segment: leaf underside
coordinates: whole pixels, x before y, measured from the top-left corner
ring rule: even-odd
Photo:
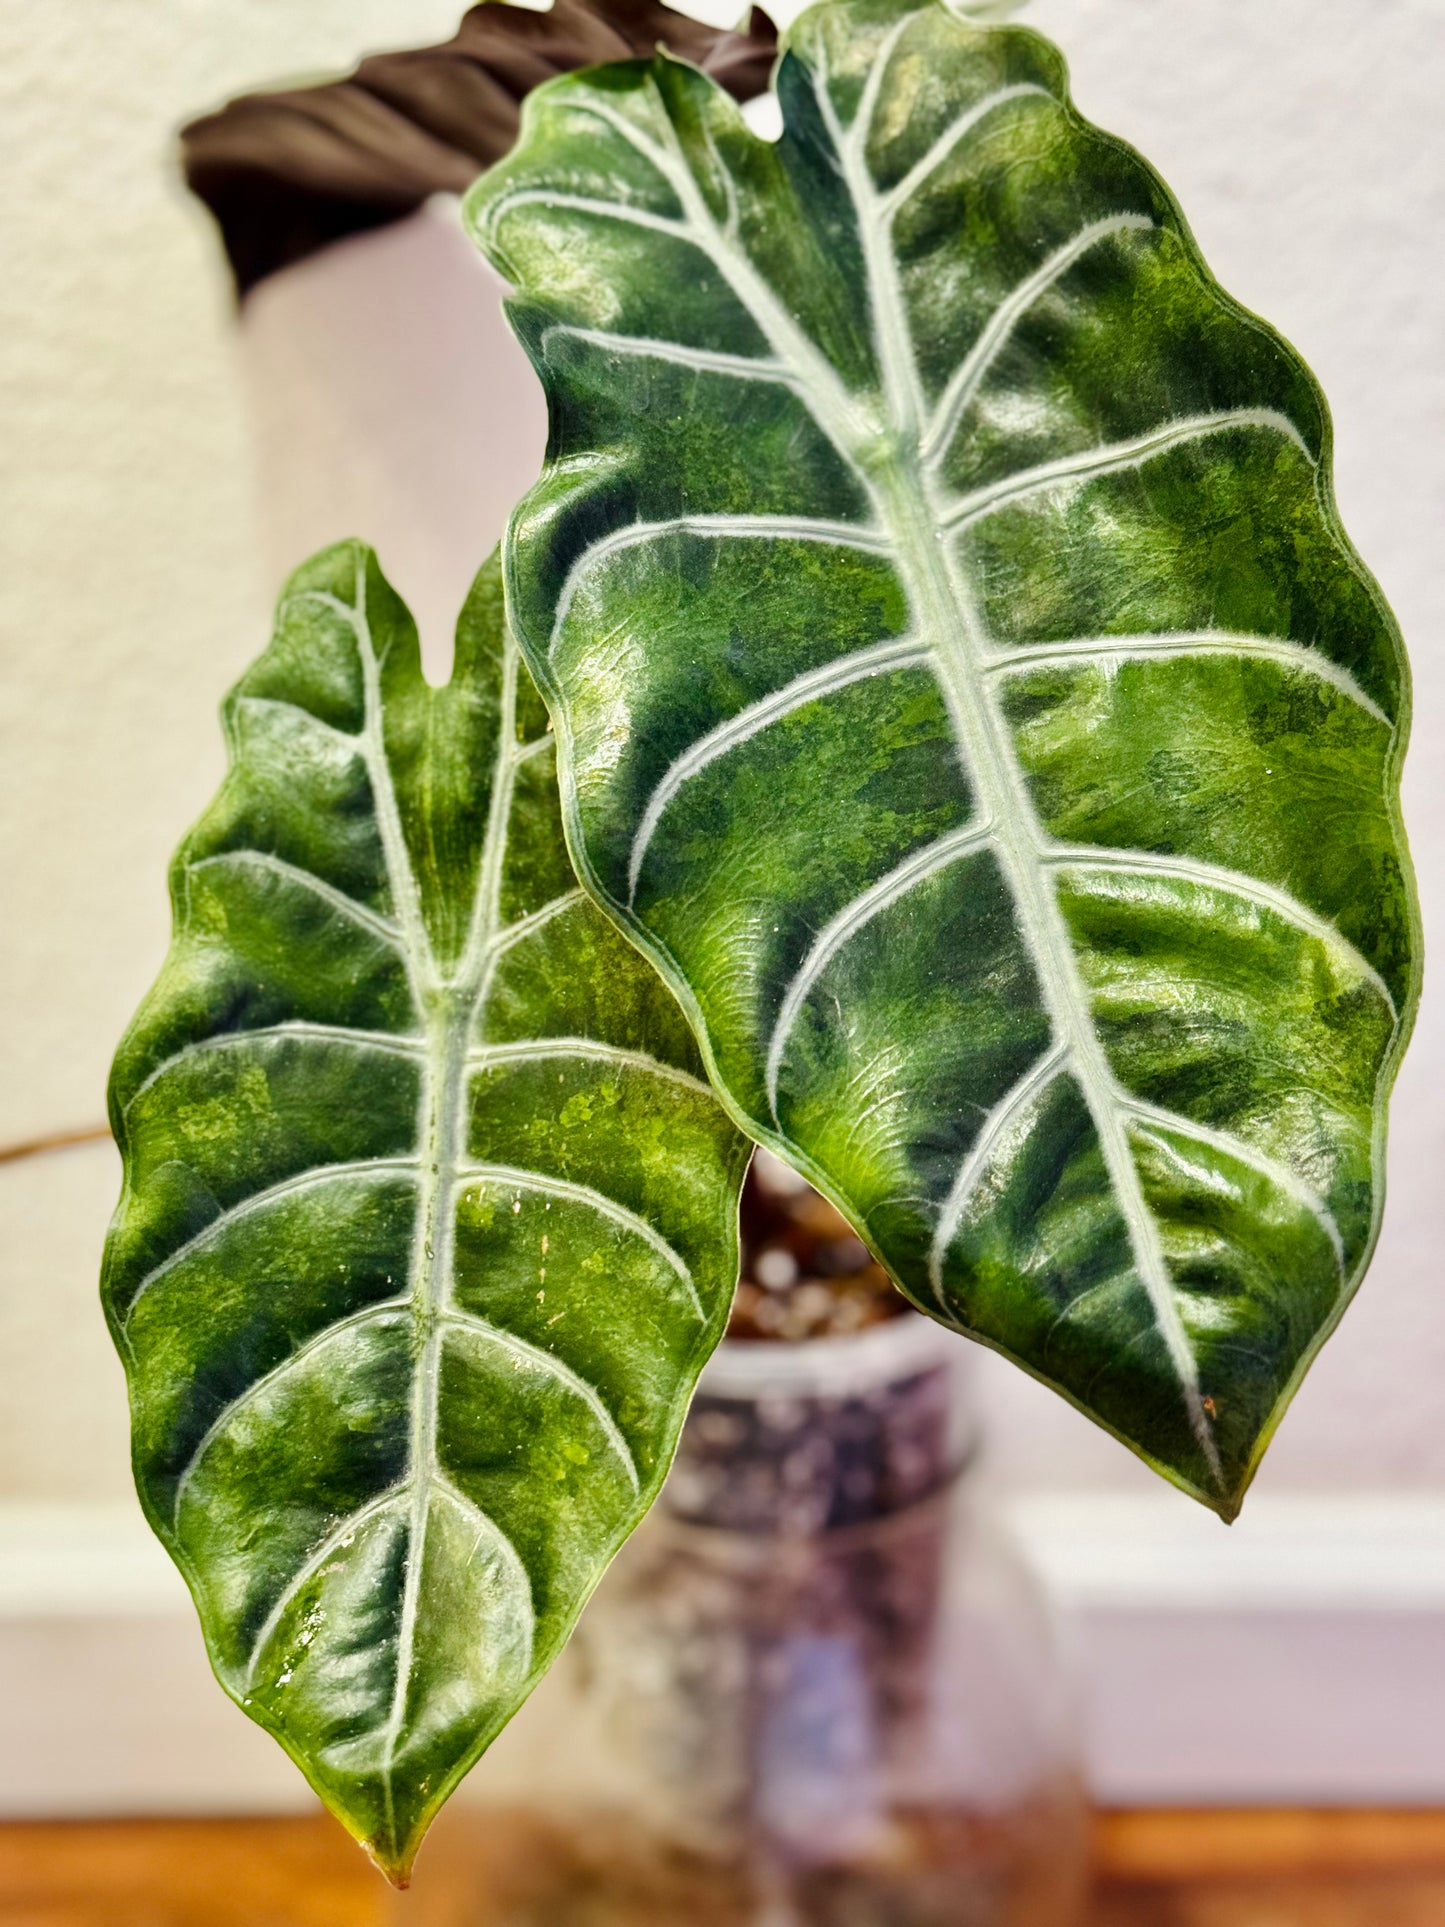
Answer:
[[[1380,1219],[1385,1097],[1417,997],[1416,916],[1396,797],[1408,691],[1396,628],[1334,513],[1325,404],[1299,357],[1213,283],[1166,188],[1135,154],[1078,117],[1057,51],[1032,32],[969,25],[932,0],[836,0],[797,23],[777,76],[785,134],[765,144],[704,76],[663,58],[556,81],[530,100],[521,145],[469,197],[471,231],[519,291],[510,312],[550,396],[550,463],[507,539],[509,610],[560,729],[564,808],[578,874],[678,989],[730,1109],[841,1204],[917,1305],[1020,1361],[1200,1499],[1231,1517],[1293,1388],[1362,1276]]]
[[[575,887],[560,834],[552,739],[542,705],[504,630],[497,563],[483,570],[459,626],[456,675],[444,691],[423,682],[414,627],[364,547],[348,543],[318,556],[289,583],[271,646],[226,702],[229,778],[175,861],[173,945],[165,969],[118,1053],[110,1097],[126,1182],[107,1250],[104,1298],[130,1377],[137,1479],[150,1519],[190,1582],[221,1684],[292,1753],[322,1797],[394,1878],[404,1878],[429,1818],[549,1664],[610,1556],[656,1495],[698,1370],[718,1338],[736,1276],[736,1200],[746,1148],[700,1080],[696,1047],[666,986]]]

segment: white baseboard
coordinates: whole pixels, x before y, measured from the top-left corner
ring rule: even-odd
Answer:
[[[1058,1494],[1014,1500],[1007,1511],[1018,1536],[1059,1602],[1078,1669],[1086,1759],[1095,1796],[1108,1803],[1445,1804],[1445,1499],[1396,1493],[1338,1500],[1259,1498],[1231,1532],[1164,1491],[1157,1496]],[[211,1679],[182,1582],[137,1515],[116,1510],[0,1508],[0,1695],[7,1743],[0,1751],[0,1815],[12,1817],[161,1813],[274,1812],[308,1808],[311,1795],[278,1749],[227,1702]],[[545,1751],[546,1693],[499,1743],[484,1770],[499,1788]]]
[[[0,1750],[0,1815],[11,1818],[154,1814],[285,1812],[314,1805],[306,1784],[269,1738],[236,1710],[215,1685],[184,1584],[136,1510],[32,1507],[0,1507],[0,1706],[4,1706],[4,1746]]]
[[[1016,1501],[1009,1510],[1016,1533],[1064,1609],[1076,1654],[1086,1755],[1095,1796],[1108,1804],[1445,1804],[1445,1500],[1428,1494],[1370,1494],[1343,1498],[1255,1497],[1232,1529],[1162,1489],[1158,1495],[1048,1495]]]

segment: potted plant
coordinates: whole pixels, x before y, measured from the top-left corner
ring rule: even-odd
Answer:
[[[271,647],[228,702],[231,776],[176,861],[173,954],[118,1057],[111,1105],[127,1181],[107,1260],[106,1302],[130,1369],[142,1498],[193,1587],[222,1684],[277,1736],[383,1867],[403,1878],[430,1817],[557,1652],[605,1564],[659,1492],[695,1380],[725,1326],[737,1276],[736,1205],[751,1140],[805,1175],[922,1312],[1014,1357],[1225,1519],[1233,1516],[1288,1399],[1364,1273],[1378,1225],[1385,1100],[1417,999],[1419,941],[1396,792],[1409,704],[1397,632],[1334,514],[1325,405],[1297,355],[1217,288],[1158,177],[1071,107],[1058,54],[1035,34],[967,22],[933,0],[829,0],[791,30],[776,76],[784,134],[764,141],[705,73],[662,54],[559,77],[529,96],[518,145],[469,192],[470,231],[516,290],[510,315],[549,395],[549,459],[463,614],[452,684],[426,686],[408,618],[359,544],[329,550],[292,579]]]

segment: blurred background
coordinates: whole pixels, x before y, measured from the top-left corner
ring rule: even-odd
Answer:
[[[459,0],[46,0],[0,0],[0,312],[0,867],[7,913],[0,974],[0,1820],[309,1811],[299,1776],[211,1685],[182,1586],[148,1536],[131,1495],[123,1382],[96,1304],[96,1268],[119,1169],[102,1127],[107,1061],[167,944],[166,861],[223,771],[216,704],[263,642],[281,574],[324,540],[364,533],[420,616],[431,663],[445,664],[450,613],[541,454],[542,416],[497,315],[497,294],[445,203],[270,278],[238,314],[213,224],[180,183],[174,130],[240,89],[344,71],[365,51],[442,40],[456,29]],[[1427,993],[1394,1106],[1385,1232],[1367,1285],[1294,1403],[1239,1524],[1227,1533],[1059,1402],[994,1357],[972,1360],[967,1390],[996,1500],[1057,1603],[1074,1657],[1089,1789],[1109,1809],[1445,1808],[1445,1315],[1441,1295],[1445,1024]],[[1445,505],[1445,11],[1436,0],[1193,0],[1034,0],[1024,17],[1064,46],[1082,112],[1141,147],[1172,186],[1222,284],[1282,330],[1317,372],[1335,413],[1338,494],[1345,525],[1394,605],[1413,657],[1417,708],[1405,792],[1429,947],[1445,934],[1445,659],[1441,655]]]

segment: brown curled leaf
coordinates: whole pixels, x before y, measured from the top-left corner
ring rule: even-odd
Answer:
[[[275,271],[346,237],[403,218],[437,192],[463,193],[483,170],[507,154],[517,136],[522,99],[539,84],[566,72],[608,61],[652,54],[659,45],[700,67],[739,101],[765,92],[776,51],[776,31],[768,16],[755,6],[743,31],[716,30],[654,0],[559,0],[545,13],[492,0],[467,11],[454,38],[442,46],[369,56],[350,77],[323,84],[244,95],[184,128],[181,138],[185,179],[218,221],[240,297]]]

